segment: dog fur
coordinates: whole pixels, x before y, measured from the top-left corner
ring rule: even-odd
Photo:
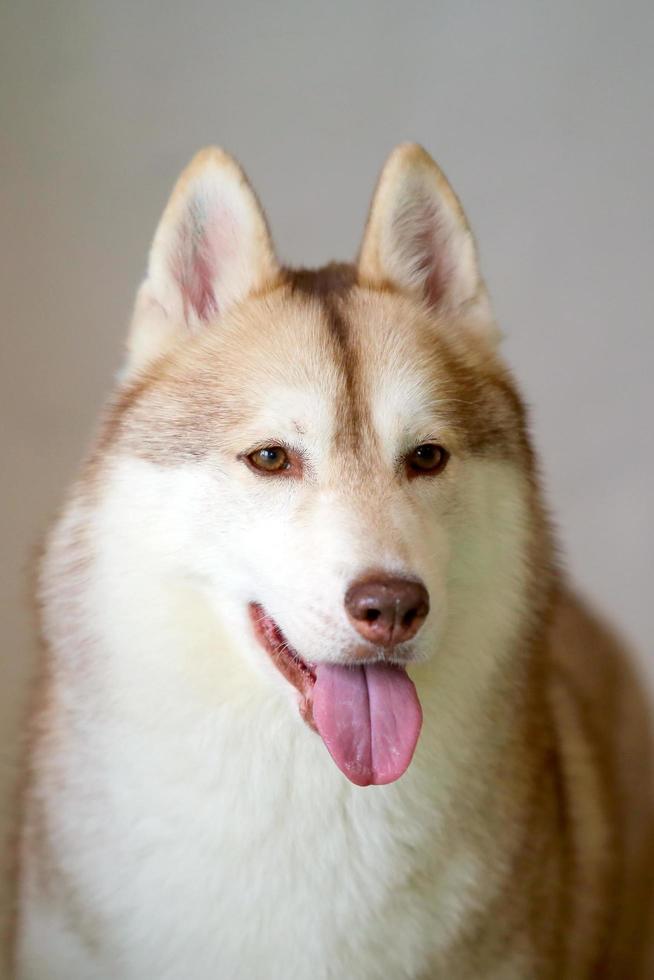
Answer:
[[[20,980],[178,979],[391,980],[549,980],[649,976],[643,960],[651,819],[646,716],[626,655],[572,594],[558,565],[521,398],[498,352],[498,335],[467,220],[446,179],[423,149],[407,144],[395,149],[381,174],[357,263],[314,271],[285,269],[276,260],[264,216],[240,168],[221,150],[202,151],[181,176],[157,230],[130,332],[127,363],[81,475],[50,535],[41,568],[39,594],[45,652],[31,732],[29,775],[21,834],[16,962]],[[340,663],[388,655],[362,647],[342,605],[349,584],[371,570],[423,580],[432,608],[422,630],[401,650],[422,703],[423,729],[407,773],[390,785],[362,788],[347,781],[298,710],[298,692],[257,642],[247,604],[260,603],[306,661]],[[433,441],[448,448],[449,461],[440,476],[408,480],[402,462],[414,446]],[[262,476],[246,464],[251,451],[269,445],[290,447],[298,464],[292,476]]]

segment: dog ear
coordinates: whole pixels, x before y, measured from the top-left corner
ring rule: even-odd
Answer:
[[[373,199],[358,261],[359,280],[375,287],[391,286],[419,296],[431,309],[465,318],[476,329],[495,338],[497,332],[479,267],[476,245],[461,205],[443,173],[426,151],[417,144],[406,143],[399,146],[392,152],[383,169]]]
[[[157,229],[150,252],[147,276],[139,290],[128,342],[128,370],[154,360],[186,334],[197,332],[208,322],[216,320],[231,306],[275,279],[279,271],[263,212],[241,168],[229,155],[215,147],[199,152],[179,178]]]

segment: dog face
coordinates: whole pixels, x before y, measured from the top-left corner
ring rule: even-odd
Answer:
[[[218,151],[204,151],[182,176],[155,236],[148,276],[140,291],[131,333],[128,376],[105,426],[102,446],[128,466],[132,493],[162,570],[195,582],[222,602],[251,616],[246,628],[272,650],[293,650],[285,675],[299,691],[316,664],[420,660],[436,652],[452,621],[470,614],[470,605],[498,597],[524,558],[531,463],[521,404],[495,352],[496,332],[478,267],[474,242],[456,198],[434,163],[419,147],[402,145],[390,157],[377,188],[357,266],[293,272],[277,265],[262,213],[237,164]]]

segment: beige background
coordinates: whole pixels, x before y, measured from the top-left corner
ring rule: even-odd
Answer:
[[[651,503],[654,493],[651,380],[653,347],[654,5],[650,2],[394,2],[374,0],[235,3],[0,0],[0,211],[1,383],[0,567],[2,614],[0,730],[2,785],[10,785],[15,767],[16,725],[33,661],[34,633],[27,604],[29,558],[84,449],[95,416],[119,364],[124,327],[156,220],[177,172],[199,146],[217,141],[240,157],[266,204],[282,257],[307,264],[355,253],[372,187],[385,154],[398,140],[419,139],[434,153],[458,189],[479,236],[484,267],[507,338],[505,348],[533,408],[533,427],[569,567],[584,588],[630,637],[654,686]],[[0,814],[10,813],[9,793],[2,792]]]

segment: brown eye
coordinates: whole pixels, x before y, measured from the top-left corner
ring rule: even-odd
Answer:
[[[418,446],[406,457],[407,471],[409,478],[425,475],[432,476],[442,473],[450,456],[442,446],[432,443],[426,443]]]
[[[253,468],[264,473],[277,473],[285,470],[289,468],[290,464],[287,452],[282,447],[276,446],[272,446],[259,449],[249,454],[247,458]]]

